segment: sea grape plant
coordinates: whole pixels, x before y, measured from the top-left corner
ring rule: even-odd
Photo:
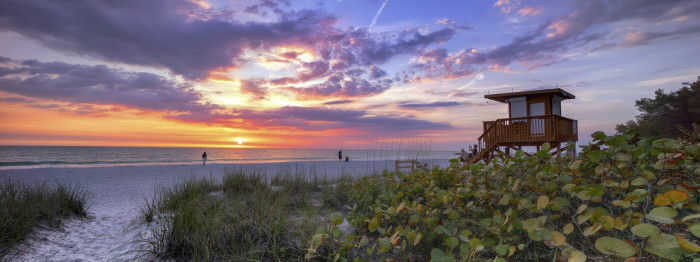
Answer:
[[[515,261],[548,259],[557,261],[616,260],[634,261],[645,260],[700,261],[700,164],[700,144],[681,140],[640,138],[633,133],[608,136],[601,132],[595,132],[591,143],[585,146],[578,157],[552,155],[548,143],[532,156],[520,151],[513,156],[501,156],[486,164],[459,165],[455,160],[449,167],[404,174],[386,173],[382,176],[365,178],[353,187],[353,215],[347,218],[357,229],[354,236],[329,236],[325,232],[312,237],[309,259],[319,256],[314,248],[324,241],[333,242],[333,247],[326,258],[333,260],[390,258],[411,261],[469,261],[478,260]],[[331,220],[330,231],[340,221],[336,214]]]

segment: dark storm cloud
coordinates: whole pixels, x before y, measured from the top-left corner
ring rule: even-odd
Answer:
[[[407,131],[416,130],[449,129],[453,127],[447,122],[433,122],[404,117],[368,116],[365,111],[316,108],[287,106],[275,110],[265,111],[239,110],[234,110],[234,114],[246,121],[252,121],[255,125],[274,126],[294,126],[298,128],[318,130],[320,125],[324,129],[355,128],[360,130],[377,131]]]
[[[281,42],[291,43],[304,39],[310,34],[326,31],[320,28],[330,25],[325,21],[333,19],[323,13],[312,11],[287,12],[273,23],[233,22],[213,14],[209,14],[199,6],[187,1],[155,0],[148,1],[134,0],[106,1],[79,0],[71,1],[44,1],[2,0],[0,4],[0,29],[13,31],[36,40],[50,48],[111,61],[140,65],[164,67],[189,79],[201,79],[207,77],[210,71],[239,65],[242,51],[247,48],[265,48]]]
[[[110,68],[103,65],[75,65],[58,62],[44,63],[33,60],[27,60],[0,67],[10,73],[0,78],[0,91],[30,97],[73,103],[81,103],[111,105],[121,105],[145,110],[166,111],[185,113],[206,113],[222,107],[206,103],[201,103],[202,95],[194,90],[187,84],[176,83],[154,74],[148,73],[133,73]]]
[[[697,23],[697,15],[700,11],[700,1],[690,0],[673,0],[667,1],[645,0],[625,0],[617,1],[595,0],[580,0],[576,2],[575,11],[566,16],[550,19],[531,32],[516,37],[509,43],[484,52],[472,51],[471,47],[453,54],[448,54],[446,49],[437,49],[427,50],[420,56],[424,61],[415,67],[426,72],[426,76],[450,79],[459,77],[468,76],[480,70],[485,70],[487,66],[506,66],[516,62],[530,63],[532,67],[551,65],[565,60],[559,57],[560,53],[568,52],[569,48],[588,45],[596,41],[598,46],[592,46],[591,50],[609,49],[621,42],[622,46],[631,46],[647,44],[662,38],[668,39],[700,33],[700,27]],[[692,24],[676,30],[653,32],[643,31],[627,35],[625,40],[615,39],[610,39],[611,32],[586,33],[586,31],[597,25],[611,24],[623,21],[630,21],[642,23],[678,23],[674,19],[684,20],[691,19]]]

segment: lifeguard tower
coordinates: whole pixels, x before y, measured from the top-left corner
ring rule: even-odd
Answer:
[[[483,133],[478,139],[478,154],[472,158],[466,163],[473,163],[483,160],[488,163],[497,153],[502,152],[510,158],[510,149],[520,149],[524,146],[533,146],[539,151],[541,145],[548,141],[552,147],[557,149],[557,154],[567,150],[567,146],[562,147],[562,143],[574,143],[578,140],[577,121],[561,116],[561,101],[568,99],[572,99],[576,97],[560,88],[552,89],[518,92],[485,95],[485,98],[508,104],[509,118],[483,122]],[[571,153],[575,154],[575,146],[570,147]]]

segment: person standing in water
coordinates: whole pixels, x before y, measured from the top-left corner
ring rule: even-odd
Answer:
[[[338,153],[338,155],[339,161],[342,161],[342,151],[341,149]]]
[[[207,154],[205,150],[204,153],[202,155],[202,160],[204,166],[206,164]]]

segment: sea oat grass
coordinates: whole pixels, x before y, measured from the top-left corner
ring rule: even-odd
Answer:
[[[74,215],[81,218],[86,217],[86,207],[87,191],[77,186],[70,186],[59,184],[54,185],[43,183],[31,185],[12,181],[5,181],[0,187],[0,261],[4,258],[16,244],[28,238],[34,228],[40,225],[55,228],[61,226],[61,221]]]
[[[294,261],[303,260],[305,242],[318,225],[318,217],[319,211],[306,205],[294,205],[289,202],[300,198],[305,202],[304,196],[314,188],[321,188],[310,182],[305,182],[306,176],[298,175],[285,177],[279,176],[273,179],[274,186],[270,186],[261,174],[254,170],[228,169],[220,184],[210,178],[188,180],[172,187],[159,189],[156,198],[146,203],[141,210],[144,221],[156,221],[152,226],[152,237],[148,242],[151,253],[162,259],[206,261]]]

